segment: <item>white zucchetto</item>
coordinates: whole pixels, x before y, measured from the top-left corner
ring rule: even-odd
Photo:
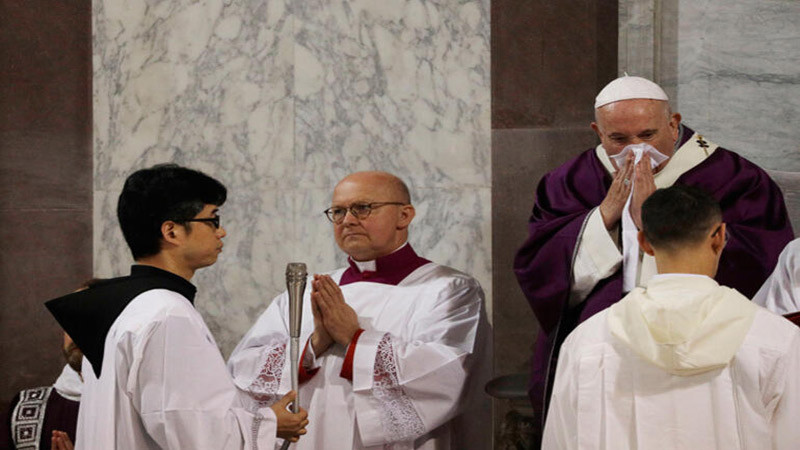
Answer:
[[[655,83],[645,78],[625,75],[614,80],[605,86],[596,97],[595,105],[595,109],[614,102],[631,99],[651,99],[668,101],[668,97],[662,88]]]

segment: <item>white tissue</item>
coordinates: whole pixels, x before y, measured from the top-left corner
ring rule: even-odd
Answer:
[[[608,157],[615,162],[618,169],[622,169],[624,167],[625,159],[629,153],[633,152],[635,156],[634,163],[638,163],[644,154],[648,154],[650,158],[652,168],[654,168],[669,158],[647,143],[640,143],[626,146],[620,153]]]

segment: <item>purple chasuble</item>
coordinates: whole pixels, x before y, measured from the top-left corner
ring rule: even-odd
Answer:
[[[622,296],[622,268],[618,269],[613,275],[600,281],[581,304],[573,308],[568,307],[573,259],[577,241],[589,213],[603,201],[612,181],[592,148],[544,176],[537,187],[536,199],[529,222],[529,237],[515,257],[514,268],[518,280],[541,326],[541,331],[535,346],[529,388],[529,393],[536,415],[542,420],[551,387],[547,385],[555,370],[560,343],[576,325],[620,300]],[[748,297],[752,297],[772,271],[784,246],[794,237],[780,189],[761,168],[733,152],[718,147],[708,158],[679,177],[676,183],[702,188],[719,202],[730,238],[722,254],[716,279],[722,285],[732,287]],[[680,146],[684,145],[695,133],[683,125]]]
[[[362,272],[351,258],[347,258],[350,266],[343,274],[339,284],[341,286],[352,283],[362,281],[393,285],[397,285],[410,274],[418,268],[430,262],[429,260],[419,257],[409,244],[394,252],[388,255],[375,259],[376,270]]]

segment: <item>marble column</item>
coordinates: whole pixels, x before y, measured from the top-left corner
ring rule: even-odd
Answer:
[[[784,171],[800,172],[800,129],[796,125],[800,119],[800,79],[797,69],[800,59],[800,2],[773,0],[755,2],[744,0],[700,1],[678,0],[626,0],[620,2],[620,58],[619,71],[650,77],[662,83],[670,96],[675,110],[682,112],[684,121],[718,144],[733,150],[765,168]]]
[[[491,294],[491,213],[489,51],[489,9],[487,0],[378,2],[350,0],[158,1],[94,0],[95,270],[99,275],[124,274],[131,261],[115,219],[116,199],[125,177],[135,169],[163,162],[174,162],[207,172],[229,186],[229,199],[221,211],[227,234],[224,251],[216,266],[197,272],[198,305],[226,355],[273,297],[283,289],[285,263],[304,260],[314,272],[328,271],[346,261],[333,242],[330,225],[321,213],[329,204],[332,187],[339,178],[354,170],[381,169],[398,174],[409,183],[418,215],[411,227],[411,244],[424,256],[475,275]]]

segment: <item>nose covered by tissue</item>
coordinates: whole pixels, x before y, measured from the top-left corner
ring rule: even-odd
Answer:
[[[615,162],[617,168],[623,168],[624,166],[625,159],[630,152],[635,154],[634,163],[638,163],[644,154],[648,154],[649,155],[652,168],[656,167],[663,162],[670,158],[669,157],[661,153],[654,147],[646,143],[627,145],[620,153],[608,157]]]
[[[639,259],[639,246],[637,238],[638,229],[635,224],[630,211],[633,194],[636,188],[635,183],[631,186],[631,191],[624,207],[621,220],[622,224],[623,270],[623,293],[630,292],[637,284],[637,271]],[[616,164],[619,169],[623,168],[625,159],[629,153],[635,154],[634,163],[638,163],[644,154],[648,154],[653,169],[669,158],[647,143],[641,143],[627,146],[619,153],[610,157]]]

